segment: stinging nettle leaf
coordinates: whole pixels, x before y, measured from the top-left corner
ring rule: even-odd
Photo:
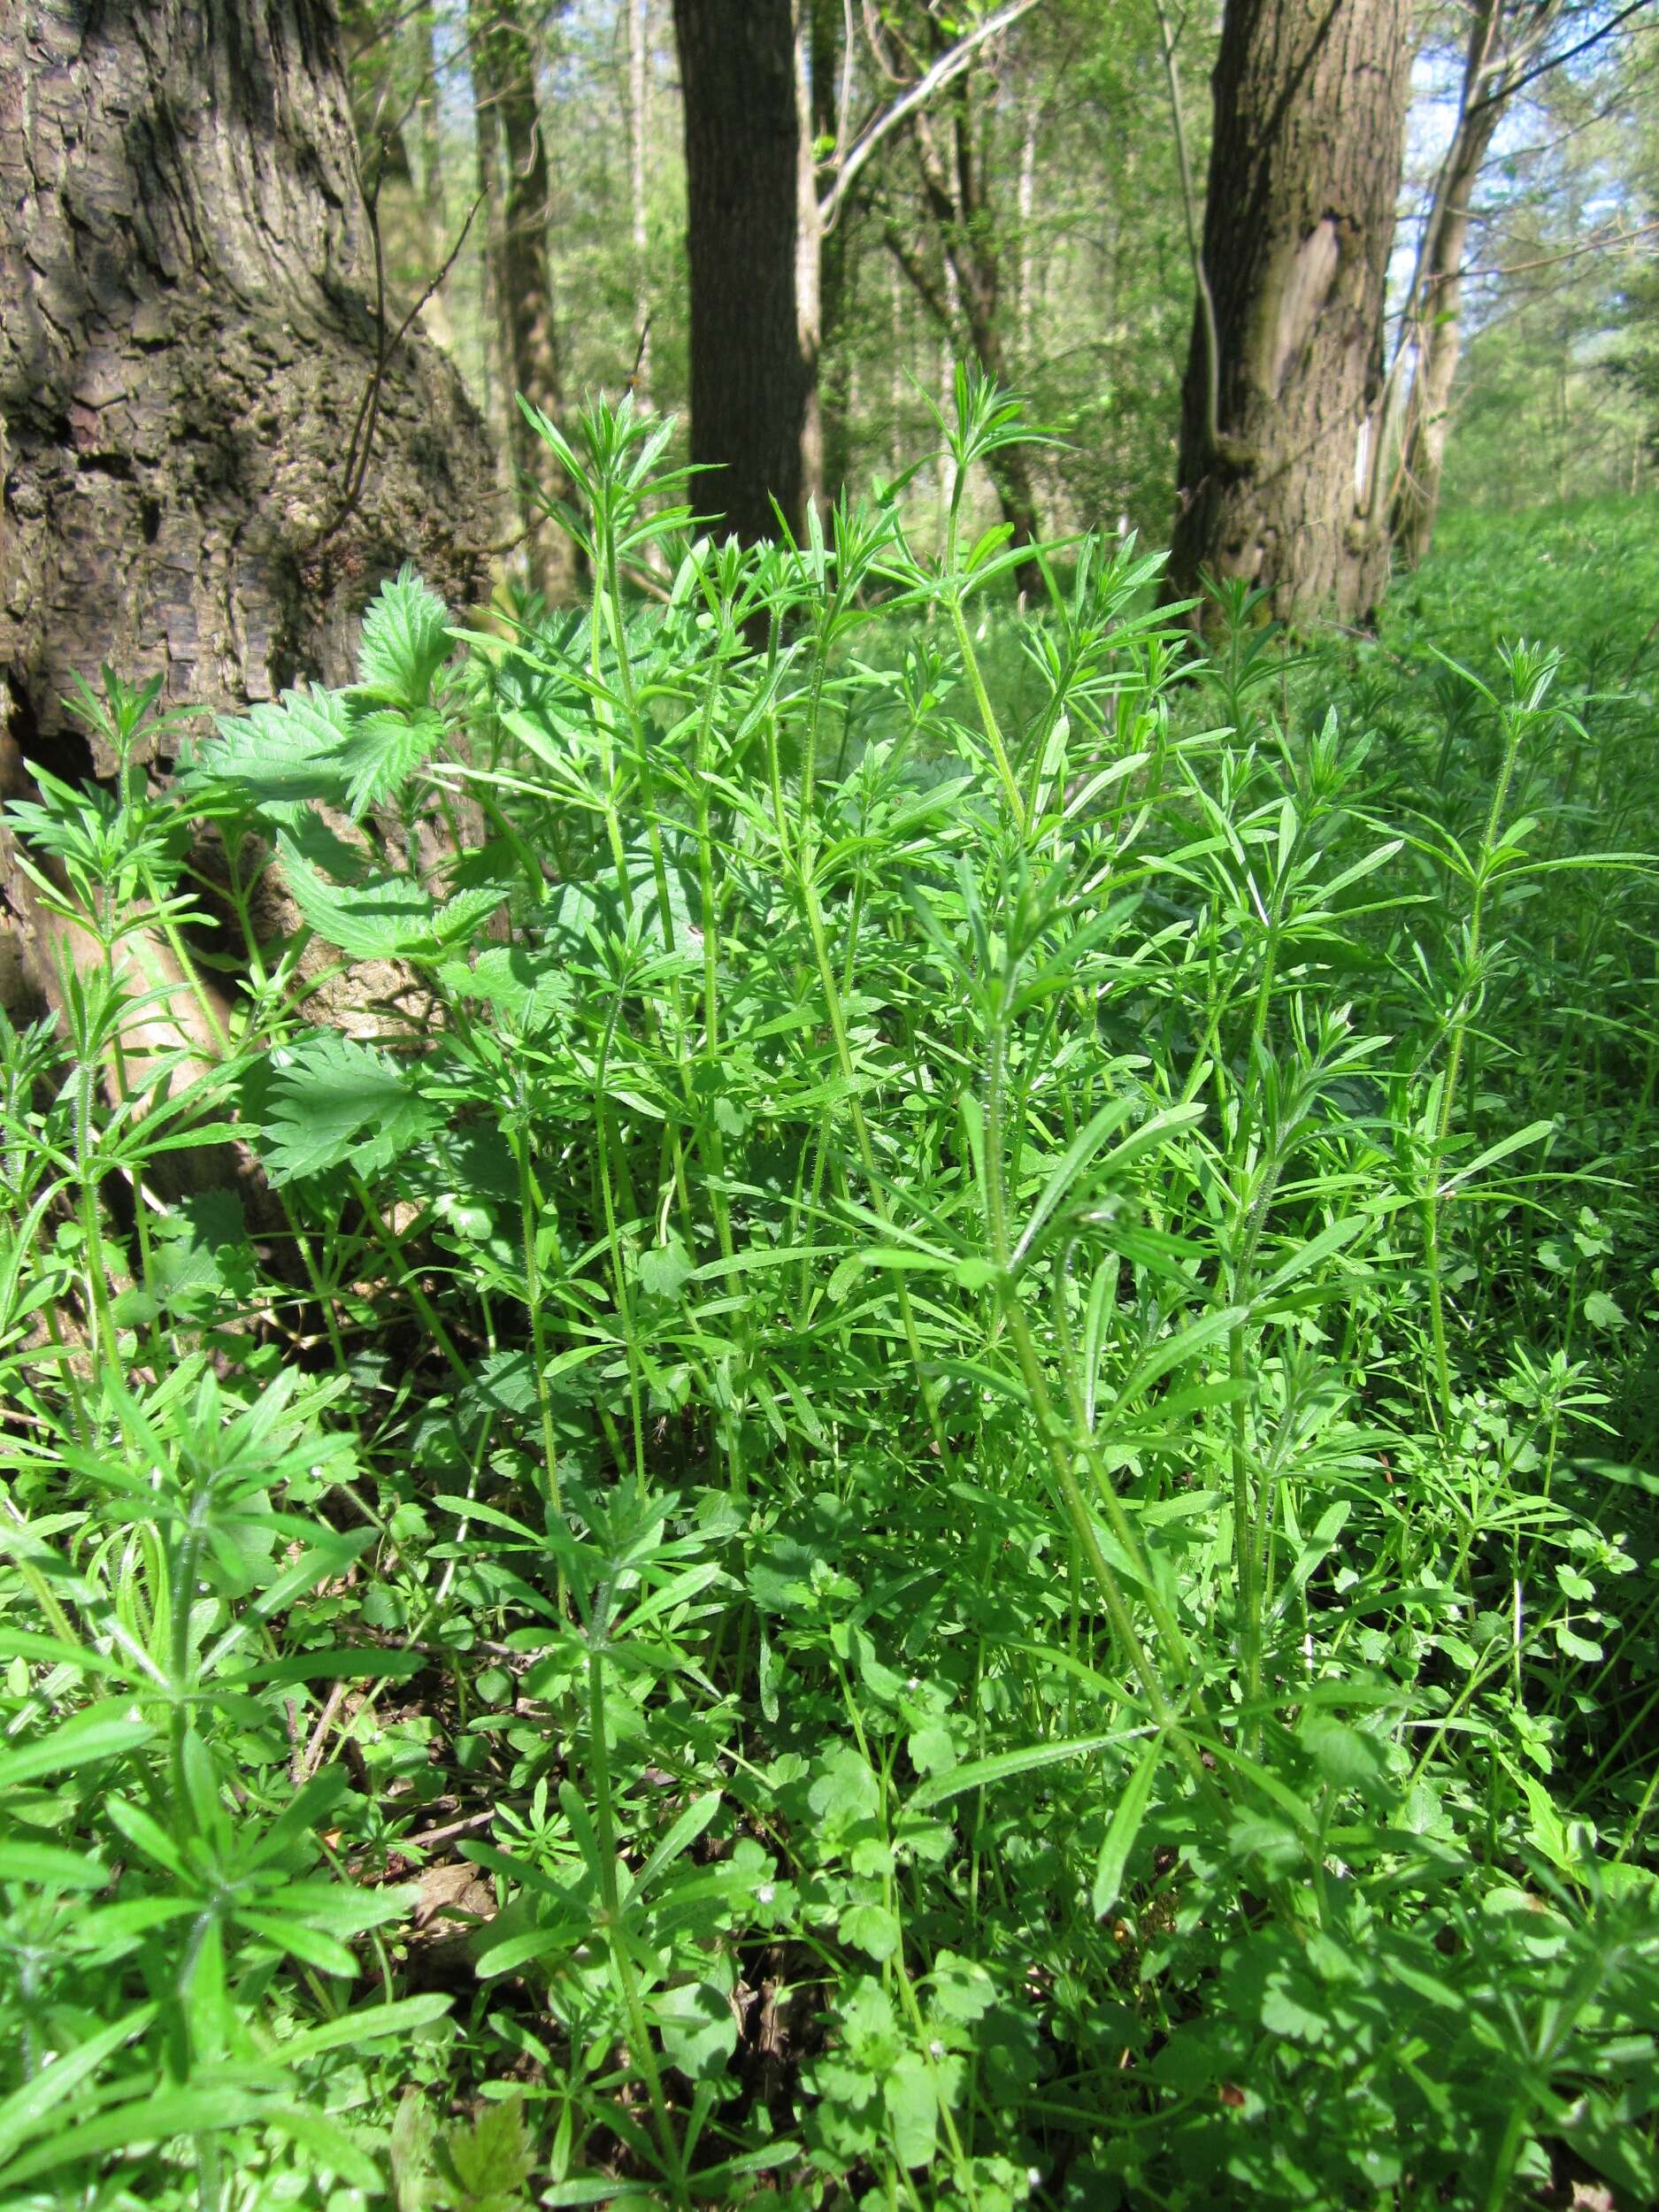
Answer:
[[[260,1133],[260,1148],[273,1182],[280,1184],[329,1171],[349,1161],[362,1173],[377,1172],[441,1125],[442,1109],[419,1094],[411,1070],[372,1047],[334,1032],[315,1035],[273,1056],[270,1107]]]
[[[400,959],[432,953],[437,943],[437,909],[432,897],[408,877],[386,877],[345,887],[329,880],[301,854],[291,838],[284,834],[278,842],[285,882],[306,925],[352,960]]]
[[[433,681],[452,649],[448,611],[441,600],[407,563],[396,578],[388,581],[365,613],[359,650],[361,687],[411,711],[429,705]]]
[[[353,820],[361,820],[372,809],[388,800],[443,744],[447,733],[442,717],[429,707],[408,710],[381,709],[354,714],[341,760],[348,777],[347,803]]]
[[[321,689],[285,692],[279,703],[257,703],[242,716],[219,718],[216,737],[204,741],[181,782],[194,795],[221,787],[234,791],[252,810],[286,818],[306,802],[344,804],[349,780],[343,756],[351,725],[343,695]]]

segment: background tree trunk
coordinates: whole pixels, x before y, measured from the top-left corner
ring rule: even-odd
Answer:
[[[1394,549],[1405,565],[1416,566],[1428,552],[1439,505],[1452,393],[1461,347],[1463,272],[1475,187],[1508,103],[1508,79],[1519,74],[1555,12],[1555,0],[1532,0],[1512,73],[1504,50],[1506,0],[1479,0],[1471,20],[1458,122],[1431,199],[1401,335],[1401,350],[1413,357],[1388,522]]]
[[[1416,567],[1427,554],[1439,507],[1452,395],[1461,347],[1463,277],[1473,191],[1486,147],[1483,145],[1451,176],[1424,274],[1416,348],[1417,360],[1406,418],[1397,485],[1390,517],[1390,533],[1395,550],[1404,565]]]
[[[1003,239],[988,195],[985,103],[976,99],[975,78],[964,73],[939,99],[936,112],[922,108],[909,118],[908,127],[922,193],[938,242],[938,260],[889,219],[887,228],[888,246],[926,307],[939,322],[956,360],[976,360],[987,376],[1004,388],[1011,384],[1002,280]],[[985,464],[1014,545],[1035,543],[1041,534],[1031,448],[1018,445],[1000,449]],[[923,55],[908,57],[919,77],[923,62],[937,62],[950,46],[947,33],[929,17],[924,24],[928,43]],[[1015,572],[1021,591],[1036,591],[1041,579],[1034,563],[1025,563]],[[954,408],[954,388],[947,388],[943,402],[948,416]]]
[[[23,753],[73,772],[88,764],[60,703],[74,673],[163,674],[168,699],[217,706],[266,698],[303,676],[349,674],[357,614],[384,575],[411,557],[453,605],[481,591],[490,530],[488,465],[476,417],[452,368],[415,333],[388,352],[334,15],[322,0],[277,0],[254,9],[228,0],[9,0],[0,12],[0,439],[4,480],[0,710]],[[373,434],[356,499],[346,471]]]
[[[1327,611],[1349,620],[1369,614],[1386,581],[1386,534],[1363,510],[1369,477],[1363,447],[1382,381],[1384,289],[1401,176],[1411,53],[1407,0],[1228,0],[1213,83],[1215,115],[1202,258],[1219,342],[1212,361],[1202,315],[1195,312],[1184,390],[1179,502],[1169,571],[1172,588],[1185,596],[1203,571],[1264,586],[1275,615],[1290,619]]]
[[[796,36],[789,0],[673,0],[685,114],[690,292],[690,401],[692,458],[717,472],[701,479],[696,497],[741,537],[752,541],[775,534],[774,498],[792,530],[800,530],[813,482],[816,427],[818,224],[804,134]]]
[[[841,0],[804,0],[810,12],[810,143],[804,150],[814,204],[812,221],[818,234],[818,339],[817,394],[820,458],[818,491],[830,503],[845,488],[850,467],[853,358],[846,341],[848,319],[856,279],[858,227],[866,208],[862,194],[849,201],[826,231],[818,222],[817,204],[818,149],[826,144],[839,150],[847,121],[840,111],[846,23]]]
[[[505,179],[493,173],[490,186],[500,192],[500,219],[490,233],[497,258],[495,288],[506,354],[508,449],[519,502],[528,578],[532,587],[556,603],[571,600],[576,590],[575,551],[567,535],[547,520],[543,501],[566,499],[572,488],[549,448],[538,437],[516,403],[519,394],[557,421],[564,396],[549,240],[549,172],[533,48],[515,0],[472,0],[473,65],[478,116],[492,118],[488,135],[504,157]]]
[[[650,303],[649,277],[649,236],[647,189],[647,148],[649,130],[649,0],[623,0],[626,20],[627,50],[627,115],[629,141],[630,236],[638,345],[632,385],[638,399],[648,400],[650,388]]]

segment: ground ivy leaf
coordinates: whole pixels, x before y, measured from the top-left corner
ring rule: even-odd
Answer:
[[[664,1991],[654,1999],[653,2008],[669,2061],[694,2081],[721,2072],[737,2046],[738,2027],[726,1995],[710,1982],[694,1982]]]
[[[873,1821],[879,1814],[880,1797],[878,1781],[867,1762],[852,1744],[838,1743],[821,1761],[818,1773],[809,1792],[809,1804],[813,1814],[826,1830],[840,1832],[862,1822]]]
[[[1296,1993],[1288,1977],[1281,1973],[1270,1978],[1263,1991],[1261,2011],[1263,2025],[1271,2033],[1310,2045],[1324,2040],[1329,2025],[1324,2013],[1312,2008]]]
[[[1582,1310],[1586,1319],[1596,1329],[1617,1333],[1627,1326],[1627,1317],[1617,1301],[1609,1294],[1596,1289],[1585,1297]]]
[[[907,2167],[915,2168],[930,2162],[934,2151],[938,2116],[938,2100],[928,2062],[919,2052],[907,2051],[901,2055],[887,2074],[883,2085],[883,2097],[893,2126],[897,2155]]]
[[[869,1902],[854,1904],[842,1910],[838,1925],[841,1939],[861,1949],[879,1962],[894,1955],[899,1947],[900,1931],[896,1918],[883,1906]]]
[[[636,1271],[641,1288],[649,1294],[672,1299],[678,1296],[693,1272],[693,1263],[680,1234],[672,1232],[665,1242],[640,1255]]]
[[[949,1729],[941,1723],[933,1722],[913,1731],[908,1740],[908,1749],[912,1764],[919,1774],[931,1775],[948,1771],[957,1763],[957,1753]]]

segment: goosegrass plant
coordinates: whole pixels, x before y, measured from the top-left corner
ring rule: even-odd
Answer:
[[[665,429],[630,404],[529,416],[574,488],[568,519],[592,580],[572,612],[465,630],[411,574],[388,583],[364,623],[360,681],[245,714],[196,741],[169,787],[138,771],[152,702],[108,681],[125,765],[112,793],[43,781],[13,810],[46,895],[85,932],[61,1019],[0,1029],[0,1361],[5,1390],[0,2144],[8,2202],[241,2205],[1550,2203],[1599,2176],[1623,2204],[1651,2201],[1659,1994],[1650,1841],[1653,1477],[1625,1458],[1615,1369],[1635,1332],[1648,1217],[1618,1156],[1571,1141],[1566,1014],[1540,948],[1591,930],[1621,975],[1651,950],[1650,844],[1628,808],[1603,841],[1594,699],[1551,694],[1551,657],[1517,647],[1492,681],[1434,665],[1455,740],[1428,711],[1390,725],[1371,672],[1290,663],[1243,590],[1210,658],[1154,596],[1157,563],[1086,542],[1041,555],[1048,601],[1017,623],[1006,579],[1033,557],[961,528],[971,473],[1023,432],[1010,402],[966,372],[940,426],[954,496],[936,549],[907,534],[895,496],[842,504],[792,543],[718,545],[700,534]],[[188,996],[192,964],[239,978],[214,1050]],[[147,986],[135,952],[159,935],[188,980]],[[229,1164],[207,1189],[178,1187],[190,1143]],[[357,979],[349,1026],[315,1018]]]

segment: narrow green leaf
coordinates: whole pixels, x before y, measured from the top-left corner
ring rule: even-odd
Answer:
[[[989,1786],[1138,1739],[1145,1731],[1137,1728],[1033,1746],[972,1761],[924,1783],[906,1801],[908,1810],[921,1812],[969,1790]]]
[[[1127,1862],[1143,1821],[1164,1747],[1161,1735],[1148,1743],[1130,1776],[1114,1809],[1098,1859],[1091,1893],[1091,1908],[1096,1919],[1102,1917],[1117,1904]]]

